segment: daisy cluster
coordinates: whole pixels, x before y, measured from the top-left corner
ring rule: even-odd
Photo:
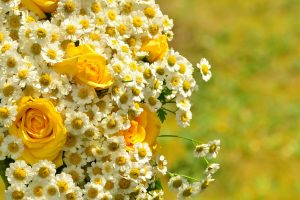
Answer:
[[[158,137],[151,132],[159,127],[146,128],[145,122],[141,122],[140,117],[146,112],[155,113],[162,122],[168,112],[175,113],[179,127],[188,127],[192,118],[190,97],[197,87],[193,74],[195,69],[187,59],[168,46],[167,42],[172,40],[173,21],[163,14],[154,0],[59,0],[54,12],[48,13],[43,19],[24,5],[29,1],[13,0],[1,0],[0,5],[0,147],[0,160],[9,158],[14,160],[6,171],[7,179],[10,185],[6,191],[7,199],[154,199],[162,199],[163,191],[157,184],[157,175],[167,175],[167,160],[155,152],[156,144],[150,139]],[[32,102],[36,99],[47,99],[50,103],[45,107],[49,110],[50,104],[61,117],[63,126],[50,132],[66,132],[66,137],[60,153],[63,163],[59,165],[52,160],[40,158],[38,162],[25,162],[28,154],[24,152],[33,147],[24,137],[20,137],[21,132],[14,131],[24,127],[24,115],[28,119],[25,123],[34,128],[23,128],[25,132],[34,139],[43,139],[49,136],[40,130],[50,123],[46,113],[41,113],[39,103],[32,109],[21,108],[24,97],[30,97]],[[207,60],[203,59],[197,66],[206,82],[211,78],[210,66]],[[89,59],[92,63],[83,64],[88,68],[79,68],[77,76],[72,70],[71,64],[80,62],[84,63]],[[174,111],[170,111],[166,106],[173,103]],[[94,80],[94,72],[102,74]],[[172,186],[178,180],[171,179]],[[87,55],[81,61],[80,55]],[[151,117],[147,123],[154,123]],[[22,119],[21,110],[25,110]],[[39,147],[33,146],[39,152]],[[142,136],[146,140],[139,140]],[[142,133],[140,126],[144,128]]]

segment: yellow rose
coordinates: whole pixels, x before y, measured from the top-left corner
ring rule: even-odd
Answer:
[[[159,136],[160,132],[161,124],[155,112],[151,112],[146,106],[142,106],[144,110],[141,114],[140,116],[139,116],[133,120],[131,120],[131,126],[128,130],[122,131],[119,132],[119,135],[123,135],[125,139],[127,147],[131,149],[134,144],[139,143],[148,143],[151,148],[155,148],[156,144],[156,138]]]
[[[38,99],[33,99],[30,97],[23,97],[18,103],[18,111],[15,122],[13,124],[9,129],[9,133],[18,137],[21,138],[24,144],[24,151],[20,159],[24,160],[29,164],[34,164],[40,160],[44,159],[55,162],[57,168],[63,164],[62,159],[62,149],[66,141],[66,132],[61,115],[56,111],[53,105],[50,100],[42,98]]]
[[[148,59],[150,62],[154,62],[163,58],[168,50],[168,43],[167,38],[165,35],[161,35],[156,39],[146,39],[143,41],[141,50],[149,53]]]
[[[81,45],[76,47],[74,43],[70,43],[67,47],[66,52],[66,59],[61,62],[54,65],[54,69],[59,73],[67,74],[73,77],[80,83],[86,84],[96,89],[104,89],[112,85],[113,79],[106,65],[106,60],[102,56],[98,54],[88,45]]]
[[[45,12],[46,13],[51,13],[55,11],[57,7],[58,0],[21,0],[22,5],[28,9],[29,10],[35,13],[41,18],[46,18]]]

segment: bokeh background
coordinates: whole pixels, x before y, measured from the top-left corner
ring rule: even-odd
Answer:
[[[193,112],[194,116],[190,128],[182,129],[177,127],[173,116],[169,118],[161,134],[176,134],[194,138],[204,143],[212,139],[220,138],[222,142],[222,148],[216,161],[221,164],[221,170],[215,175],[216,181],[207,190],[195,199],[240,199],[244,200],[277,199],[298,199],[300,194],[300,45],[300,0],[294,0],[178,0],[157,0],[165,14],[174,19],[175,25],[175,36],[171,46],[180,52],[195,64],[203,57],[209,59],[213,67],[213,79],[207,83],[200,81],[199,91],[193,96]],[[174,171],[193,176],[200,176],[203,168],[203,161],[193,159],[191,146],[182,141],[174,139],[159,139],[162,144],[162,149],[169,161],[169,168]],[[176,198],[168,194],[167,200],[171,200]]]

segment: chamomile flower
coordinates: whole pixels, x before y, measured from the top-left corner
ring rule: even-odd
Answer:
[[[55,172],[56,172],[55,168],[56,168],[55,164],[47,160],[40,160],[40,161],[32,166],[32,169],[33,171],[36,175],[36,179],[44,180],[48,180],[54,178],[55,176]]]
[[[133,145],[134,151],[133,155],[137,162],[142,163],[146,163],[151,159],[152,155],[151,149],[150,148],[148,144],[146,143],[137,143]]]
[[[67,166],[75,165],[78,166],[82,166],[86,165],[87,161],[86,155],[84,154],[82,148],[81,150],[73,151],[71,151],[65,152],[64,159],[63,159]]]
[[[207,82],[208,81],[211,79],[212,75],[211,70],[210,72],[211,66],[208,61],[204,58],[202,59],[201,60],[199,64],[197,64],[197,68],[199,68],[202,75],[202,79]]]
[[[14,105],[1,105],[0,103],[0,120],[1,118],[0,124],[5,127],[10,127],[11,125],[14,121],[17,114],[17,107]]]
[[[47,185],[48,181],[42,180],[35,180],[31,182],[28,187],[28,192],[29,196],[33,198],[33,199],[42,200],[46,198],[46,190],[45,186]]]
[[[190,198],[194,196],[200,192],[199,183],[195,182],[197,183],[190,184],[186,184],[182,187],[179,190],[177,197],[178,200],[182,200]]]
[[[204,173],[208,175],[209,174],[214,174],[220,169],[220,165],[216,163],[213,163],[211,164],[206,168]]]
[[[190,121],[192,118],[192,112],[190,110],[186,111],[178,109],[180,110],[176,111],[176,117],[178,125],[185,128],[186,127],[190,126]]]
[[[63,173],[64,172],[67,174],[71,175],[72,179],[73,179],[74,183],[78,183],[83,182],[85,177],[84,172],[84,171],[81,167],[73,165],[72,165],[70,166],[69,166],[63,169]]]
[[[207,158],[212,159],[212,158],[216,158],[219,150],[220,150],[220,140],[212,140],[214,141],[210,141],[208,144],[209,147],[209,151],[207,155]]]
[[[25,161],[21,160],[17,161],[14,161],[16,162],[10,164],[9,168],[7,168],[5,174],[9,183],[12,185],[18,184],[21,185],[25,185],[29,183],[32,180],[33,174],[31,167],[26,164]]]
[[[202,191],[206,189],[209,185],[209,184],[214,181],[216,180],[212,178],[211,174],[209,174],[206,178],[201,181],[199,189]]]
[[[64,53],[60,48],[58,42],[54,42],[56,43],[51,43],[43,46],[42,49],[41,55],[46,62],[50,64],[54,64],[59,62],[63,59]]]
[[[55,181],[53,178],[49,183],[49,180],[45,186],[44,185],[45,196],[47,200],[49,199],[50,200],[56,200],[60,198],[60,194],[58,186],[57,186]]]
[[[24,149],[24,145],[21,139],[15,136],[11,135],[7,136],[6,136],[2,144],[1,148],[2,152],[3,152],[7,155],[14,159],[15,159],[19,158],[22,154]]]
[[[197,145],[194,150],[194,152],[193,152],[195,157],[199,158],[200,157],[204,157],[208,154],[209,150],[209,145],[207,144],[199,144],[201,145]]]
[[[67,193],[75,187],[75,184],[74,183],[71,175],[64,173],[60,173],[62,174],[57,174],[55,178],[56,183],[56,187],[57,186],[60,193],[61,194],[65,194]]]
[[[170,178],[168,182],[168,187],[169,185],[170,190],[174,191],[178,191],[180,190],[188,184],[188,181],[184,178],[180,176],[174,176]]]
[[[88,200],[99,199],[100,192],[102,191],[102,187],[99,185],[92,183],[88,183],[83,187],[85,187],[84,198]]]
[[[75,135],[82,135],[87,129],[89,125],[89,119],[87,115],[81,112],[77,112],[69,110],[68,110],[66,114],[66,117],[65,124],[69,132]]]
[[[19,199],[26,199],[28,197],[27,193],[27,189],[25,185],[21,184],[22,185],[18,184],[15,184],[17,185],[12,185],[7,188],[7,190],[5,190],[5,195],[6,199],[18,200]]]
[[[162,155],[158,157],[157,158],[157,162],[156,160],[157,166],[157,170],[161,173],[165,175],[167,172],[167,166],[168,162],[167,161],[163,155]]]

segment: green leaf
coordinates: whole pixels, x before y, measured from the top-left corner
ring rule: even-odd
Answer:
[[[163,189],[162,184],[160,180],[161,179],[157,179],[155,182],[150,185],[147,189],[148,192],[158,190],[162,190]]]
[[[0,160],[0,175],[6,187],[8,187],[9,184],[6,177],[5,172],[8,167],[9,169],[9,164],[13,162],[13,160],[11,159],[6,159],[4,160]]]
[[[172,94],[172,89],[171,91],[168,87],[164,87],[162,91],[162,92],[158,98],[162,103],[163,104],[165,104],[167,101],[166,96],[167,98],[167,96]]]
[[[157,112],[157,114],[159,118],[162,123],[166,120],[167,112],[162,108],[160,108]]]

